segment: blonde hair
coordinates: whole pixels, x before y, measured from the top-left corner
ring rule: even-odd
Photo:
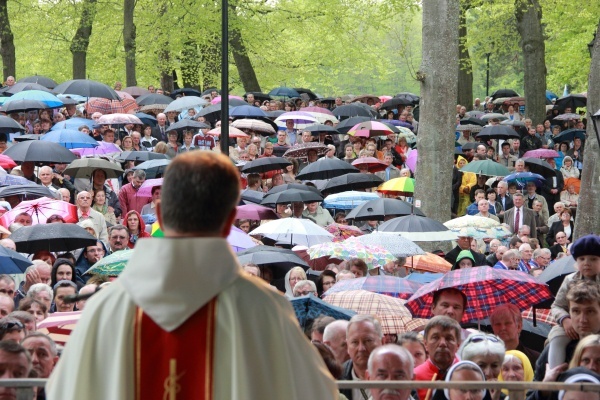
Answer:
[[[592,334],[594,335],[589,335],[580,340],[576,347],[574,351],[573,356],[569,364],[569,369],[572,368],[578,367],[581,362],[581,360],[584,350],[590,347],[600,346],[600,335],[596,334]]]

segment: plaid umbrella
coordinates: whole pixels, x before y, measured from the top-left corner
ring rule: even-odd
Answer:
[[[365,235],[358,238],[349,239],[365,245],[376,246],[384,248],[396,257],[406,257],[414,255],[422,255],[426,253],[417,245],[408,239],[400,236],[389,233],[377,232],[372,232],[371,234]]]
[[[51,314],[37,325],[37,330],[48,335],[56,342],[64,346],[66,344],[73,329],[80,318],[82,311],[75,311],[71,312],[56,312]]]
[[[422,319],[416,319],[412,317],[409,311],[405,306],[405,300],[363,290],[353,290],[330,294],[323,300],[330,304],[352,310],[359,314],[363,314],[376,316],[381,323],[384,334],[401,334],[410,331],[417,331],[423,328],[427,321]]]
[[[323,295],[325,297],[335,293],[353,290],[365,290],[371,292],[385,295],[406,300],[418,290],[423,284],[394,276],[384,275],[377,275],[353,279],[345,279],[336,283]]]
[[[413,269],[413,270],[430,272],[437,273],[444,273],[450,271],[453,265],[451,264],[443,258],[435,254],[429,253],[428,252],[422,255],[416,255],[408,258],[404,267]]]
[[[133,98],[128,98],[121,100],[112,100],[104,98],[92,98],[85,104],[85,108],[89,116],[90,115],[95,112],[99,112],[103,114],[112,114],[121,113],[125,114],[135,112],[139,107]]]
[[[290,300],[301,327],[305,327],[307,323],[313,321],[321,315],[330,316],[338,320],[349,320],[356,312],[331,305],[313,295],[308,295],[295,298]]]
[[[314,245],[310,247],[307,251],[311,259],[321,258],[326,256],[340,260],[347,260],[353,258],[360,258],[366,263],[368,268],[371,269],[379,267],[383,267],[387,263],[395,261],[396,257],[383,247],[366,245],[353,241],[345,241],[343,242],[331,242]]]
[[[539,309],[532,307],[522,312],[523,319],[527,319],[533,322],[539,322],[552,325],[556,325],[557,324],[552,314],[550,309]]]
[[[129,260],[133,256],[133,251],[127,249],[123,250],[117,251],[99,260],[83,274],[93,274],[117,277],[123,271]]]
[[[338,242],[342,241],[351,237],[355,237],[365,235],[358,227],[335,223],[333,223],[326,226],[325,229],[329,232],[334,235],[333,242]]]
[[[513,304],[522,310],[552,298],[552,294],[546,284],[541,283],[535,278],[527,274],[517,271],[493,269],[487,266],[462,269],[449,272],[439,279],[423,286],[410,298],[406,305],[415,317],[428,318],[432,317],[431,309],[434,293],[440,289],[449,288],[455,288],[465,294],[467,298],[467,306],[464,313],[462,322],[468,322],[482,320],[488,317],[497,305],[509,303]]]

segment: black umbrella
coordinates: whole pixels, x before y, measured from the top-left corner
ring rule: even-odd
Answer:
[[[499,89],[492,93],[491,98],[495,99],[503,97],[519,97],[519,94],[515,91],[511,89]]]
[[[345,175],[340,176],[330,179],[323,188],[323,192],[331,193],[336,193],[353,190],[361,190],[378,186],[385,181],[374,174],[362,174],[350,173]]]
[[[261,204],[261,202],[264,196],[265,196],[264,193],[252,190],[246,189],[241,192],[241,197],[240,204],[250,204],[248,203],[257,204]]]
[[[418,104],[420,100],[420,96],[417,95],[413,93],[407,92],[403,92],[393,96],[396,98],[401,98],[409,100],[412,104],[416,105]]]
[[[9,133],[24,132],[25,128],[12,118],[5,116],[0,115],[0,133]]]
[[[575,259],[571,256],[567,256],[560,259],[556,260],[545,269],[537,278],[538,281],[548,284],[550,291],[555,295],[557,294],[566,276],[577,271],[575,267]],[[537,308],[550,308],[553,301],[548,301],[544,303],[536,305]]]
[[[289,98],[300,97],[300,93],[298,93],[295,89],[287,87],[279,87],[272,89],[269,93],[270,96],[285,97]]]
[[[244,106],[248,106],[249,105],[246,101],[234,98],[229,98],[229,100],[228,102],[230,107]]]
[[[352,117],[359,117],[357,116],[368,117],[370,120],[374,115],[364,107],[359,106],[358,103],[353,103],[355,104],[344,105],[337,107],[333,110],[333,114],[340,120]]]
[[[322,158],[308,165],[303,169],[301,173],[296,176],[297,180],[331,179],[349,173],[358,173],[359,171],[357,168],[346,162],[336,158]]]
[[[520,135],[513,129],[508,126],[504,125],[490,125],[483,128],[476,136],[478,140],[501,139],[520,138]]]
[[[136,101],[138,105],[142,106],[158,104],[169,104],[174,100],[168,96],[162,94],[152,93],[147,93],[149,94],[142,95],[137,98]]]
[[[164,172],[171,161],[171,160],[163,158],[159,159],[154,159],[145,161],[138,165],[133,168],[135,170],[139,169],[140,170],[144,170],[146,173],[146,179],[153,179],[164,174]]]
[[[467,117],[469,118],[464,118],[460,120],[460,125],[474,125],[485,126],[486,124],[485,122],[478,118],[472,117]]]
[[[309,268],[308,264],[291,250],[267,246],[256,246],[242,252],[237,253],[240,264],[253,263],[261,267],[269,267],[273,273],[273,279],[283,279],[288,271],[295,266],[300,266],[305,270]]]
[[[162,160],[168,157],[164,154],[157,153],[146,151],[124,151],[116,158],[118,162],[135,161]]]
[[[0,246],[0,274],[20,274],[24,273],[27,268],[32,264],[32,262],[20,254],[7,248]],[[10,237],[14,236],[14,234]]]
[[[179,95],[192,96],[202,97],[202,93],[198,90],[191,88],[182,88],[172,91],[170,96],[173,100],[174,99]]]
[[[549,178],[555,177],[555,170],[549,163],[542,159],[534,158],[525,158],[524,160],[526,165],[529,166],[529,171],[543,176]]]
[[[305,131],[312,132],[310,133],[314,136],[318,135],[322,133],[329,134],[340,134],[340,133],[337,129],[332,126],[323,124],[315,124],[307,127],[302,130]]]
[[[97,239],[79,225],[73,224],[52,223],[42,225],[28,226],[19,229],[12,234],[11,238],[15,243],[18,252],[31,254],[41,250],[45,250],[55,252],[69,251],[97,244]]]
[[[371,200],[356,207],[351,212],[347,214],[346,219],[352,219],[360,221],[371,220],[377,220],[382,221],[389,216],[402,216],[414,214],[414,215],[425,216],[419,208],[415,208],[410,204],[401,200],[399,200],[388,198],[381,198],[377,199]]]
[[[4,198],[12,196],[22,196],[28,199],[34,199],[42,197],[55,198],[55,194],[47,188],[41,185],[36,184],[32,182],[30,185],[13,185],[0,188],[0,197]]]
[[[482,143],[478,142],[467,142],[461,146],[461,148],[463,151],[468,150],[474,150]],[[460,154],[462,154],[461,152]]]
[[[286,204],[294,202],[304,202],[308,203],[313,202],[319,202],[323,201],[323,197],[316,193],[308,190],[290,189],[285,191],[280,192],[266,195],[262,200],[260,204],[265,206],[269,206],[273,207],[277,204]]]
[[[205,107],[199,111],[196,115],[196,118],[202,116],[207,120],[214,123],[218,120],[220,120],[221,110],[221,103],[217,103],[217,104]]]
[[[247,95],[249,94],[253,94],[256,101],[257,100],[258,100],[262,102],[268,100],[272,100],[271,96],[265,93],[259,92],[247,92],[244,96],[244,97],[247,101]]]
[[[54,88],[54,92],[60,94],[76,94],[87,98],[94,97],[105,98],[113,100],[121,100],[118,94],[111,88],[107,85],[96,81],[85,79],[76,79],[63,82]]]
[[[305,94],[312,100],[318,99],[318,97],[312,90],[305,88],[292,88],[295,90],[301,95],[304,93]]]
[[[290,183],[292,184],[287,184],[276,186],[269,190],[266,194],[268,195],[272,194],[277,193],[291,189],[306,190],[311,191],[317,194],[321,195],[321,192],[315,187],[298,183]]]
[[[54,89],[58,84],[52,79],[48,77],[39,75],[35,75],[33,76],[26,77],[19,79],[20,80],[16,83],[35,83],[45,87],[46,88],[50,89]]]
[[[571,108],[571,112],[575,112],[577,108],[582,107],[586,107],[587,103],[587,96],[580,94],[571,94],[557,99],[555,103],[555,107],[562,111],[564,111],[567,107]]]
[[[170,125],[166,131],[166,132],[173,131],[193,130],[200,129],[210,129],[210,126],[205,123],[193,120],[187,119],[183,119]]]
[[[210,88],[206,89],[202,92],[200,97],[209,95],[214,91],[216,91],[219,95],[221,94],[221,90],[219,89],[213,88]]]
[[[258,158],[252,161],[247,163],[243,166],[241,171],[244,173],[263,173],[275,170],[279,170],[283,169],[291,164],[291,162],[284,158],[280,157],[265,157],[263,158]]]
[[[569,142],[573,141],[576,137],[582,139],[580,140],[585,141],[586,137],[586,131],[582,129],[569,129],[562,132],[558,135],[553,138],[553,141],[556,143]]]
[[[383,103],[380,108],[383,109],[394,109],[398,107],[399,106],[403,106],[412,105],[413,103],[414,102],[406,98],[395,97],[393,98],[388,100]]]
[[[545,342],[552,327],[550,324],[538,322],[535,324],[530,320],[526,318],[522,318],[522,330],[518,341],[526,347],[539,352],[543,351]],[[472,327],[472,328],[493,334],[493,330],[490,323],[489,319],[486,319],[477,324],[466,324],[466,328]]]
[[[15,84],[4,92],[5,93],[11,95],[13,95],[22,91],[37,90],[49,93],[51,93],[51,90],[42,85],[35,83],[28,83],[24,82],[22,83],[17,83]]]
[[[336,128],[339,132],[343,134],[347,134],[348,131],[357,124],[373,120],[371,117],[359,116],[357,117],[353,117],[345,119],[339,123],[336,127]]]
[[[21,100],[15,100],[7,103],[2,106],[1,110],[7,113],[19,112],[23,112],[47,108],[47,105],[41,101],[33,100],[19,99]]]
[[[16,162],[55,163],[60,163],[69,164],[77,158],[72,152],[59,144],[47,141],[33,140],[28,140],[28,141],[17,143],[6,150],[3,154],[11,158]]]
[[[426,217],[415,215],[407,215],[389,220],[381,224],[377,229],[381,232],[401,232],[401,235],[413,241],[426,241],[449,240],[450,237],[455,239],[456,237],[448,228],[438,221]]]
[[[40,140],[42,136],[41,134],[24,134],[26,135],[15,136],[12,141],[19,142],[33,140]]]

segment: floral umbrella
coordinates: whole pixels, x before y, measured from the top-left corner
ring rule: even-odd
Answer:
[[[114,277],[119,276],[124,269],[134,252],[128,249],[117,251],[99,260],[83,274],[92,274],[109,276]]]
[[[364,290],[406,300],[416,292],[422,285],[421,283],[393,276],[385,275],[378,275],[352,279],[345,279],[336,283],[323,295],[325,297],[335,293],[353,290]]]
[[[327,256],[341,260],[347,260],[353,258],[359,258],[366,262],[368,269],[382,267],[389,262],[393,262],[396,258],[388,251],[381,247],[375,246],[364,245],[358,242],[349,241],[343,242],[333,242],[318,244],[310,247],[307,251],[311,259],[313,259]]]
[[[453,265],[451,264],[443,258],[435,254],[431,253],[427,253],[423,255],[417,255],[407,258],[406,263],[404,267],[419,271],[423,271],[435,273],[444,273],[450,271]]]
[[[358,227],[347,225],[335,223],[331,223],[324,228],[329,232],[334,235],[333,242],[339,242],[352,237],[362,236],[364,234]]]

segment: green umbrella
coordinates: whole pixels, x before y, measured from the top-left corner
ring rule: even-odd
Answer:
[[[491,160],[483,160],[479,161],[475,161],[468,164],[461,168],[460,171],[465,172],[472,172],[479,175],[494,176],[500,176],[504,177],[510,174],[510,172],[507,168],[502,165]]]
[[[119,275],[123,270],[127,264],[133,253],[133,251],[128,249],[124,250],[118,251],[110,255],[101,259],[97,262],[89,269],[84,274],[93,274],[111,276],[115,277]]]

